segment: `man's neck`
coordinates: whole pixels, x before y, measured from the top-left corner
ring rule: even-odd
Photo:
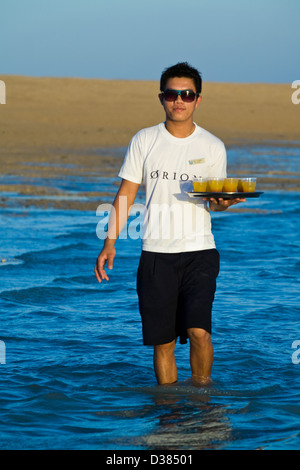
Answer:
[[[189,136],[193,133],[195,129],[195,125],[193,121],[183,122],[179,122],[168,120],[165,121],[165,126],[169,133],[178,138],[185,138]]]

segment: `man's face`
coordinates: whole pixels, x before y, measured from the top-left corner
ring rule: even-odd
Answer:
[[[190,103],[183,101],[179,94],[175,101],[166,101],[163,96],[159,94],[161,103],[165,110],[167,119],[177,122],[184,122],[193,119],[193,114],[195,110],[199,105],[201,101],[202,97],[200,96]],[[193,90],[196,94],[196,88],[193,79],[184,77],[175,77],[168,80],[166,85],[165,90],[169,89],[180,90]]]

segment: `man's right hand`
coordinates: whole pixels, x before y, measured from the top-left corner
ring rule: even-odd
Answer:
[[[108,281],[109,279],[104,268],[106,261],[107,263],[107,268],[111,270],[113,267],[113,262],[116,252],[114,246],[108,246],[108,247],[104,245],[104,246],[98,257],[96,262],[95,269],[94,269],[97,280],[98,280],[100,284],[104,279]]]
[[[120,232],[128,219],[130,208],[133,204],[140,184],[137,184],[123,178],[121,184],[113,204],[114,210],[111,214],[108,224],[108,235],[104,243],[104,246],[97,259],[94,271],[97,279],[101,283],[104,279],[108,281],[109,279],[104,268],[106,262],[107,262],[107,266],[110,271],[113,267],[113,262],[116,252],[114,246]],[[109,238],[109,233],[114,235]]]

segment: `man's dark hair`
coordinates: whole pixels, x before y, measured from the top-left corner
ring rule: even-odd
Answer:
[[[193,79],[196,89],[196,93],[201,93],[202,89],[202,79],[200,74],[197,69],[193,68],[186,62],[180,62],[165,69],[161,75],[160,86],[160,90],[164,92],[166,85],[167,81],[171,78],[180,77],[187,77]]]

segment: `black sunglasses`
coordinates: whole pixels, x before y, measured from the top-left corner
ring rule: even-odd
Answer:
[[[193,102],[197,96],[198,99],[199,93],[195,93],[194,91],[188,89],[186,90],[182,90],[168,89],[161,93],[163,94],[162,95],[166,101],[176,101],[179,95],[183,101],[186,102]]]

